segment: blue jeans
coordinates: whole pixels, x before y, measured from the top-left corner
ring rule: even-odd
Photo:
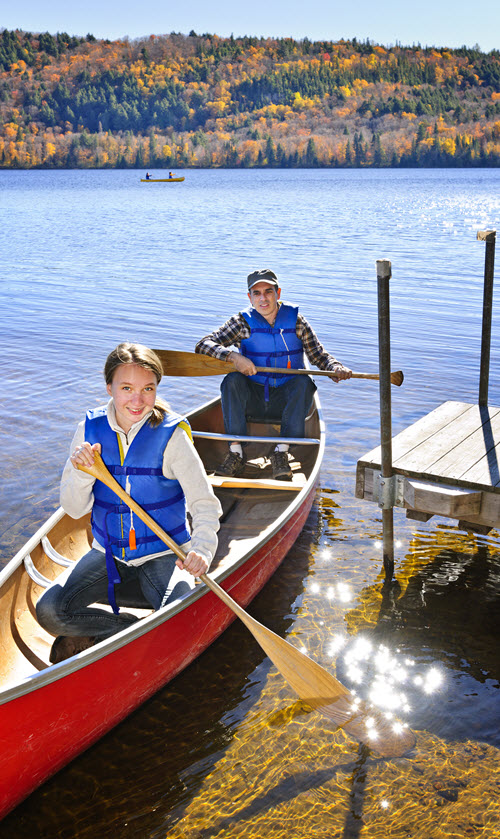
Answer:
[[[41,626],[52,635],[87,636],[105,638],[135,623],[138,619],[134,614],[120,611],[118,615],[99,607],[98,603],[108,603],[108,578],[106,568],[105,553],[92,549],[64,573],[43,593],[36,606],[37,618]],[[120,562],[116,563],[122,582],[114,587],[117,606],[133,606],[157,609],[191,590],[195,583],[195,577],[175,565],[176,558],[171,552],[146,562],[140,566],[133,566]]]
[[[305,436],[305,419],[310,410],[316,387],[309,375],[294,375],[280,387],[269,387],[269,402],[265,401],[264,386],[253,381],[248,377],[238,372],[231,372],[223,380],[221,386],[222,408],[226,433],[244,437],[247,433],[246,417],[249,416],[265,420],[281,420],[281,437],[299,438]]]

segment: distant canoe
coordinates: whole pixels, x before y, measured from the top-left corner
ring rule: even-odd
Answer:
[[[185,180],[185,178],[183,177],[175,177],[175,178],[153,179],[154,178],[145,179],[141,179],[141,182],[146,183],[166,182],[170,183],[177,182],[181,182]]]

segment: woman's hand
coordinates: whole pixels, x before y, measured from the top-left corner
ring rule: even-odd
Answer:
[[[205,557],[199,553],[191,549],[186,556],[185,560],[178,559],[176,563],[179,568],[184,569],[196,577],[207,572],[209,565],[209,563]]]
[[[79,466],[86,466],[91,467],[94,463],[94,451],[101,453],[101,444],[96,442],[93,446],[89,442],[85,442],[76,448],[70,458],[71,463],[77,470]]]

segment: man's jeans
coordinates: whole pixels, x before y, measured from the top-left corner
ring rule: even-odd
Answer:
[[[43,628],[53,635],[86,636],[105,638],[125,628],[138,620],[135,615],[122,611],[117,615],[97,605],[108,602],[108,582],[105,554],[98,550],[92,549],[72,567],[68,569],[47,589],[39,600],[36,607],[38,621]],[[114,587],[117,605],[130,606],[134,605],[156,609],[186,593],[194,587],[195,579],[191,574],[178,568],[175,564],[176,557],[171,553],[166,553],[139,566],[133,566],[120,562],[116,563],[122,582]]]
[[[253,381],[248,377],[238,372],[231,372],[223,380],[221,385],[222,407],[226,434],[230,434],[238,437],[247,435],[246,417],[249,416],[265,420],[281,419],[281,437],[297,438],[305,436],[305,419],[310,409],[316,387],[310,376],[298,374],[294,375],[280,387],[269,387],[269,402],[265,401],[264,386]]]

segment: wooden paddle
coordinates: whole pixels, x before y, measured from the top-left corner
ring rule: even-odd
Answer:
[[[414,733],[394,720],[388,720],[384,714],[360,701],[332,675],[296,648],[254,619],[244,610],[209,576],[203,574],[199,577],[243,622],[286,680],[304,702],[321,712],[355,739],[364,743],[380,755],[386,757],[401,756],[413,747],[416,741]],[[92,467],[78,466],[79,469],[91,475],[105,484],[144,521],[149,528],[184,562],[186,555],[171,538],[121,486],[108,471],[98,452],[94,451],[94,463]]]
[[[202,376],[225,375],[237,369],[232,362],[228,362],[204,354],[157,349],[153,351],[160,357],[165,375],[170,376]],[[331,372],[318,370],[256,367],[257,372],[292,375],[332,376]],[[400,387],[404,380],[403,371],[397,371],[390,374],[392,384]],[[366,373],[352,372],[352,378],[379,380],[379,375]]]

